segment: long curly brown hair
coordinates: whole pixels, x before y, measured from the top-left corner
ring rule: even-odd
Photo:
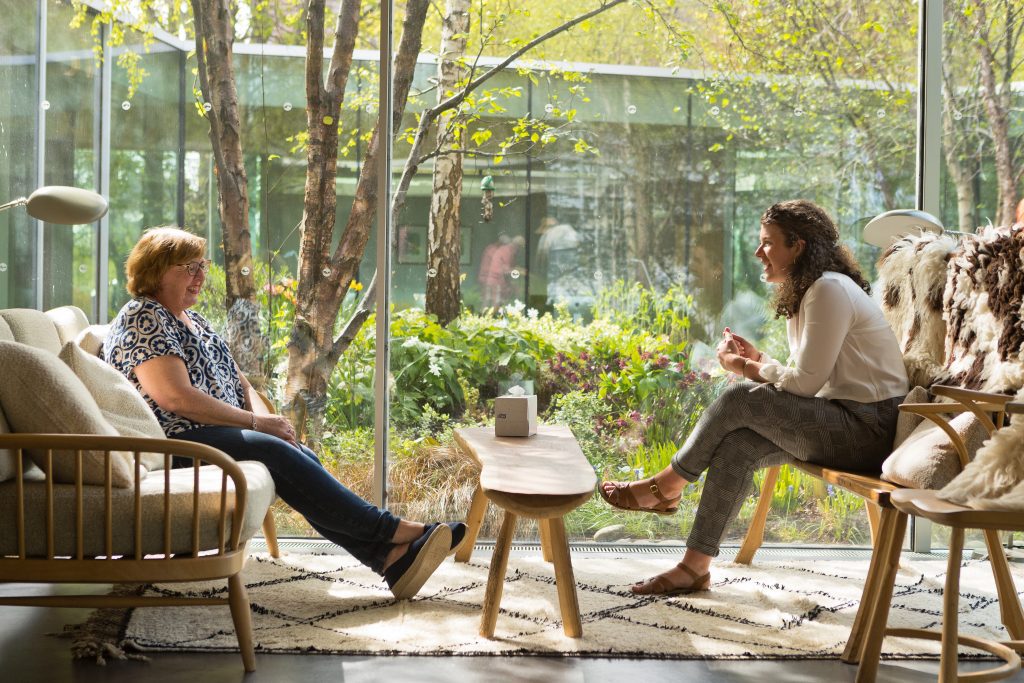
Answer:
[[[798,312],[801,301],[808,288],[827,270],[847,275],[866,292],[870,294],[870,287],[849,249],[839,243],[839,234],[835,223],[823,209],[809,200],[797,199],[774,204],[765,211],[761,219],[761,225],[775,225],[783,232],[787,246],[794,246],[798,240],[805,240],[805,246],[790,268],[789,277],[776,287],[772,302],[777,317],[791,318]]]

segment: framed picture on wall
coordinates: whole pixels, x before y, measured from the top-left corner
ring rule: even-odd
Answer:
[[[405,265],[427,264],[427,227],[402,225],[398,227],[395,233],[397,249],[397,263]],[[467,226],[462,226],[461,233],[461,249],[459,261],[461,265],[471,264],[472,260],[471,248],[472,244],[471,234],[472,230]]]
[[[399,264],[413,265],[418,264],[427,264],[427,226],[418,226],[400,225],[395,232],[397,248],[397,260]]]

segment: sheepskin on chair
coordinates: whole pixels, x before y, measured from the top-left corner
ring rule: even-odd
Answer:
[[[945,354],[944,349],[946,329],[942,314],[947,265],[950,254],[957,245],[956,239],[949,235],[940,235],[929,232],[919,236],[907,236],[895,241],[881,256],[878,263],[879,286],[875,290],[881,293],[881,307],[899,341],[911,386],[931,386],[943,369]]]
[[[1024,509],[1024,415],[1014,415],[1009,425],[1000,429],[978,449],[973,461],[969,463],[961,473],[940,490],[938,496],[949,501],[979,509]],[[1024,389],[1016,395],[1015,401],[1024,400]]]
[[[984,391],[1006,393],[1015,392],[1024,387],[1024,325],[1021,318],[1024,299],[1024,232],[1004,229],[987,229],[980,234],[964,237],[949,263],[943,303],[946,332],[945,347],[947,362],[944,372],[937,378],[938,382]]]

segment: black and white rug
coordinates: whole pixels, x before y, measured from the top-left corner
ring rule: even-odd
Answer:
[[[867,568],[867,561],[813,561],[757,562],[753,567],[724,563],[714,565],[711,591],[676,598],[636,597],[627,591],[632,580],[656,574],[674,563],[670,558],[626,556],[574,557],[574,564],[584,637],[572,640],[563,634],[552,567],[537,557],[513,557],[510,561],[494,640],[477,635],[488,570],[486,558],[459,565],[448,559],[414,600],[395,603],[382,580],[347,555],[287,555],[277,561],[262,553],[250,556],[244,574],[252,609],[256,652],[308,652],[359,655],[402,654],[601,656],[694,659],[748,659],[834,658],[842,654],[857,607]],[[133,610],[120,643],[129,651],[225,651],[238,650],[227,607],[165,607]],[[940,628],[945,562],[904,563],[898,575],[889,626]],[[983,561],[966,562],[961,579],[960,620],[962,633],[1005,640],[989,565]],[[888,638],[882,656],[897,658],[937,657],[939,643]],[[226,582],[149,587],[151,594],[225,593]]]

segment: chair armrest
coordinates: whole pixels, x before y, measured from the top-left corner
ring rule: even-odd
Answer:
[[[964,389],[959,387],[947,385],[934,385],[929,389],[933,394],[964,402],[967,401],[979,401],[990,404],[1004,405],[1013,400],[1014,396],[1005,394]]]
[[[193,460],[194,480],[197,488],[202,462],[221,469],[218,526],[218,553],[238,549],[248,492],[246,476],[236,461],[224,452],[204,444],[174,439],[159,439],[78,434],[0,433],[0,449],[17,450],[19,457],[14,458],[18,469],[15,485],[18,504],[16,508],[19,553],[24,559],[25,529],[25,487],[20,457],[26,449],[44,451],[47,462],[42,469],[47,474],[45,507],[50,511],[54,510],[54,483],[50,475],[54,458],[77,458],[75,482],[70,482],[75,488],[75,506],[81,512],[84,488],[102,488],[109,510],[113,492],[132,489],[115,489],[108,474],[104,484],[83,484],[81,463],[87,452],[101,451],[113,459],[113,452],[129,452],[133,454],[134,470],[133,500],[136,560],[143,559],[141,537],[142,497],[141,486],[142,472],[141,453],[164,454],[167,465],[173,455]],[[109,512],[103,526],[109,549],[113,526],[129,520],[111,519]],[[51,512],[47,523],[47,546],[52,549],[54,532]],[[193,527],[198,529],[199,515],[198,498],[194,497],[192,517]],[[227,481],[230,477],[234,490],[234,503],[229,509]],[[193,555],[200,551],[198,534],[193,534]],[[166,527],[164,541],[167,547],[170,542],[170,530]],[[230,533],[226,530],[228,513],[232,515]],[[82,522],[80,518],[77,523],[80,538]]]

